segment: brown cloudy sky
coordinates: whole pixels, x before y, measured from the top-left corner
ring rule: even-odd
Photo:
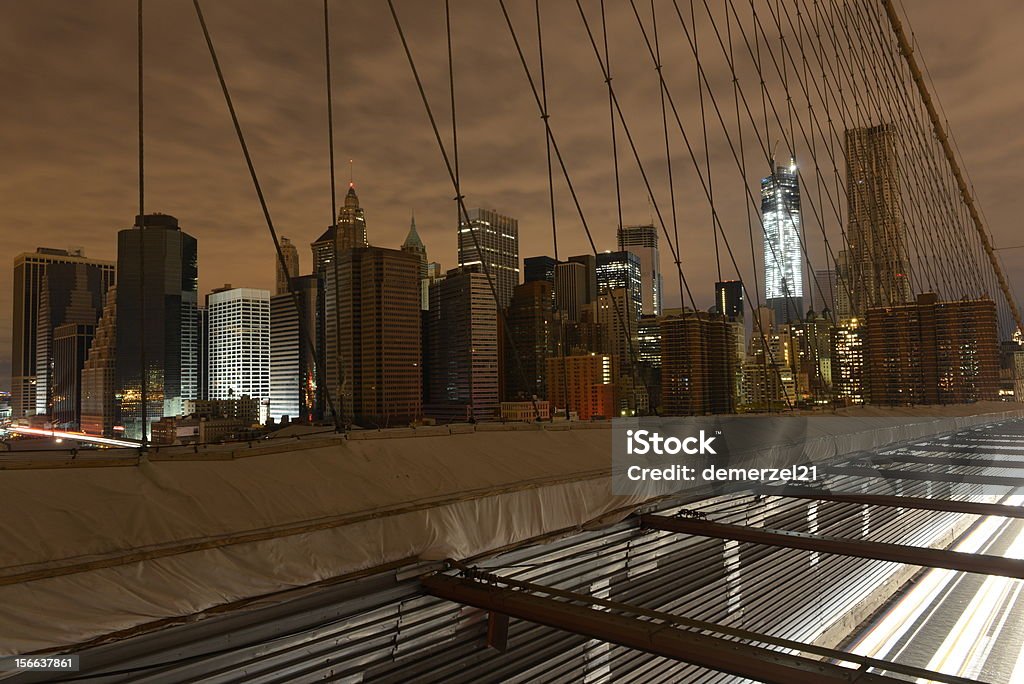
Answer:
[[[9,371],[11,263],[16,254],[43,246],[81,246],[89,256],[114,259],[116,231],[130,225],[136,209],[135,3],[129,0],[3,0],[0,4],[0,254],[0,388],[6,388]],[[271,287],[274,255],[191,6],[187,0],[147,0],[147,209],[174,214],[200,242],[201,291],[229,282],[241,286]],[[308,244],[328,223],[330,213],[323,86],[321,0],[207,0],[205,11],[280,233],[300,244],[304,270],[310,267]],[[340,180],[347,181],[347,160],[351,158],[373,245],[399,246],[413,208],[431,258],[450,268],[455,260],[452,193],[384,1],[332,0],[337,141]],[[1024,42],[1024,4],[1016,0],[905,0],[906,8],[999,245],[1024,244],[1020,227]],[[542,128],[495,1],[454,0],[463,186],[469,204],[492,207],[520,218],[521,256],[551,252]],[[608,110],[599,70],[572,1],[545,1],[551,119],[600,250],[614,247],[615,198],[608,139]],[[618,90],[667,220],[669,216],[656,81],[628,2],[610,1],[611,49]],[[716,272],[707,205],[684,147],[674,141],[683,267],[698,304],[708,306]],[[397,0],[439,116],[447,123],[442,1]],[[699,153],[703,155],[693,56],[667,1],[661,28],[667,79]],[[727,234],[748,272],[750,260],[741,180],[720,130],[709,129],[713,174]],[[653,214],[629,150],[621,154],[625,222],[648,222]],[[559,194],[559,244],[562,257],[590,250],[562,184]],[[733,106],[729,82],[707,21],[699,19],[701,45],[723,106]],[[511,0],[510,6],[533,57],[532,2]],[[1024,275],[1024,250],[1003,253],[1015,285]],[[765,170],[764,157],[750,151],[750,187]],[[811,251],[820,255],[819,227],[807,219]],[[664,244],[666,284],[676,282]],[[825,218],[827,232],[838,235],[838,220]],[[678,288],[671,285],[666,300],[678,302]],[[736,277],[726,260],[723,276]]]

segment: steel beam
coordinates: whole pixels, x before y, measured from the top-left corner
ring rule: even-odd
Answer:
[[[645,528],[780,547],[822,552],[826,553],[976,573],[1024,579],[1024,560],[889,543],[815,535],[799,532],[693,520],[654,515],[641,515],[641,526]]]
[[[1016,469],[1024,469],[1024,461],[1018,460],[991,458],[991,452],[984,457],[949,456],[895,453],[880,455],[867,459],[874,463],[888,463],[892,462],[950,466],[981,467]],[[942,452],[951,453],[978,453],[965,450],[961,451],[949,449]]]
[[[819,494],[807,490],[799,493],[781,493],[777,495],[782,497],[844,503],[864,504],[864,505],[973,514],[985,516],[998,516],[1016,518],[1024,518],[1024,507],[1000,504],[890,495],[879,495],[823,492]]]
[[[952,473],[942,473],[896,469],[875,468],[867,466],[849,466],[837,465],[824,468],[824,472],[831,474],[852,476],[939,482],[962,483],[999,486],[1015,488],[1024,486],[1024,478],[1016,477]]]
[[[586,606],[492,585],[478,580],[435,574],[420,579],[424,589],[434,596],[608,642],[739,676],[773,684],[892,683],[905,681],[843,667],[829,663],[683,629],[658,621],[644,620]]]

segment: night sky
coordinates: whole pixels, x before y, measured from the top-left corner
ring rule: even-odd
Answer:
[[[10,370],[11,265],[15,254],[41,247],[83,247],[88,256],[114,260],[117,230],[130,226],[137,209],[135,3],[130,0],[7,0],[0,4],[0,283],[0,389],[6,389]],[[146,0],[147,211],[173,214],[200,243],[200,296],[223,284],[272,288],[274,254],[193,10],[188,0]],[[399,247],[413,211],[430,259],[455,267],[455,208],[447,175],[385,3],[331,0],[339,202],[348,182],[350,158],[372,245]],[[310,270],[309,244],[330,221],[321,0],[220,0],[203,5],[278,231],[299,245],[303,272]],[[1024,42],[1024,4],[1016,0],[905,0],[907,12],[998,245],[1024,244],[1020,227]],[[453,0],[461,169],[467,205],[492,208],[519,218],[522,257],[552,252],[543,128],[496,1]],[[551,120],[599,250],[615,248],[615,187],[610,150],[608,101],[601,73],[573,2],[546,2],[544,30]],[[670,223],[657,81],[628,3],[608,1],[613,80],[666,221]],[[717,272],[708,207],[684,147],[673,140],[682,267],[698,306],[710,306]],[[443,1],[398,0],[397,6],[449,144]],[[709,123],[709,146],[718,207],[746,279],[751,267],[742,183],[718,123]],[[666,78],[703,163],[694,59],[669,2],[660,24]],[[620,159],[624,223],[647,223],[656,217],[620,127]],[[591,251],[562,181],[557,177],[559,257]],[[722,59],[706,18],[698,19],[700,43],[716,93],[730,112],[734,102]],[[532,64],[537,61],[532,1],[509,0]],[[667,306],[679,305],[679,289],[669,249],[662,243]],[[754,190],[768,167],[763,154],[750,148],[747,186]],[[1024,278],[1024,249],[1003,252],[1012,285]],[[818,224],[804,218],[815,267],[823,267]],[[587,2],[590,18],[599,30],[597,2]],[[838,236],[838,221],[826,217],[826,232]],[[737,277],[723,255],[722,277]]]

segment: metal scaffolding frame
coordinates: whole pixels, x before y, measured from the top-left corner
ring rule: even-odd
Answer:
[[[1024,560],[881,542],[823,536],[787,530],[778,530],[646,514],[640,517],[640,524],[644,528],[788,548],[820,552],[960,571],[1024,579]]]
[[[985,516],[998,516],[1016,518],[1024,518],[1024,507],[1003,504],[935,499],[920,497],[870,494],[851,494],[843,493],[831,494],[826,492],[816,493],[810,491],[794,493],[788,491],[779,495],[791,498],[804,499],[828,502],[860,504],[864,505],[971,514]]]
[[[437,572],[420,578],[423,589],[433,596],[488,611],[488,646],[502,651],[503,643],[491,641],[507,630],[508,618],[513,617],[644,652],[771,684],[843,682],[863,684],[907,681],[867,671],[885,671],[948,684],[964,684],[970,680],[910,666],[683,617],[598,597],[515,580],[452,563],[462,572],[460,577]],[[857,669],[840,666],[839,661],[859,665]]]

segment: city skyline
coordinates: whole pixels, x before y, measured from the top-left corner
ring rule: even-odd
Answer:
[[[0,280],[10,283],[13,257],[40,247],[82,246],[91,258],[114,260],[117,231],[130,227],[135,211],[134,151],[133,13],[114,3],[98,3],[94,13],[82,17],[56,4],[4,7],[11,57],[0,70],[21,107],[4,115],[0,143],[20,172],[3,175],[0,187],[10,200],[0,210],[5,249],[0,254]],[[200,241],[200,294],[222,283],[274,290],[273,252],[237,148],[189,7],[153,6],[146,24],[154,45],[167,35],[182,48],[180,59],[170,60],[153,51],[147,63],[148,210],[176,215]],[[230,5],[210,8],[209,15],[280,233],[297,244],[307,273],[308,246],[326,227],[330,214],[318,15],[314,6],[291,17],[281,8],[263,4],[241,16]],[[346,71],[346,86],[335,102],[339,173],[351,157],[361,202],[370,215],[370,244],[397,249],[408,230],[408,213],[415,208],[419,232],[431,255],[446,270],[456,264],[455,209],[450,186],[416,101],[396,37],[379,8],[356,8],[351,19],[376,28],[353,38],[352,50],[339,50],[334,68]],[[1023,11],[1009,2],[981,13],[944,3],[912,19],[940,94],[958,96],[943,101],[976,184],[998,246],[1013,246],[1014,175],[994,171],[997,160],[1013,158],[1021,144],[1013,126],[1016,99],[974,108],[970,94],[987,78],[999,78],[1005,59],[992,69],[988,50],[1022,50],[1008,35],[1006,16]],[[520,257],[552,253],[541,130],[526,127],[486,148],[487,130],[508,130],[501,123],[529,112],[525,81],[513,62],[487,55],[482,62],[498,67],[512,97],[508,114],[497,113],[473,88],[484,77],[465,68],[467,83],[459,93],[460,117],[470,131],[462,142],[466,202],[518,218],[522,234]],[[602,85],[595,65],[559,51],[552,39],[552,124],[580,181],[585,208],[600,250],[614,250],[616,223],[606,149],[587,154],[587,140],[607,138],[606,105],[591,92]],[[713,303],[710,217],[694,201],[696,184],[690,179],[679,182],[683,268],[701,309]],[[624,162],[623,224],[651,222],[653,214],[635,171]],[[561,256],[590,252],[563,189],[557,186]],[[412,5],[401,8],[407,21],[420,27],[416,44],[432,69],[443,64],[443,56],[426,49],[444,29]],[[680,303],[672,254],[661,248],[666,309]],[[11,330],[0,327],[0,389],[9,389]],[[60,113],[43,107],[54,87],[78,105]],[[1012,285],[1024,269],[1020,252],[1004,252]],[[254,28],[276,21],[287,40],[260,38]],[[469,41],[456,43],[456,58],[468,65],[479,54]],[[577,104],[569,100],[584,87],[570,83],[574,63],[588,88]],[[492,10],[467,11],[462,22],[493,21]],[[444,101],[443,80],[430,80],[434,100]],[[86,39],[93,47],[84,61],[71,58]],[[10,321],[10,296],[0,300],[0,318]],[[951,22],[968,28],[958,35],[940,30]],[[746,181],[751,189],[765,170],[758,167]],[[639,65],[620,53],[620,69]],[[95,35],[116,35],[124,40],[95,41]],[[724,159],[728,151],[714,147],[712,159]],[[368,50],[381,59],[364,59],[357,48]],[[723,279],[736,277],[723,262]],[[504,159],[496,168],[484,164],[496,157]],[[655,190],[667,205],[663,185]],[[339,178],[339,201],[346,183]],[[252,246],[239,254],[237,244]],[[22,68],[32,58],[35,69]]]

